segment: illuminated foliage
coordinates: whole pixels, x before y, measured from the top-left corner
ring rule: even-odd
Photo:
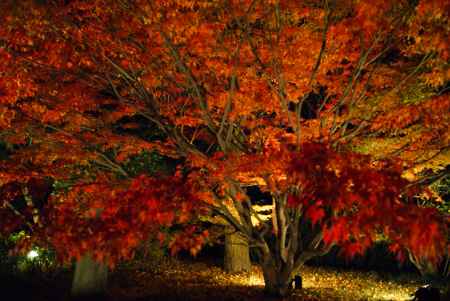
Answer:
[[[363,252],[379,235],[387,236],[396,252],[407,251],[435,262],[448,247],[444,218],[431,208],[419,209],[407,200],[419,190],[418,172],[426,167],[441,171],[449,162],[450,97],[449,92],[449,0],[411,1],[270,1],[266,0],[114,1],[109,0],[69,1],[29,1],[1,1],[0,12],[0,122],[1,138],[12,151],[0,164],[1,186],[47,176],[61,182],[75,179],[68,191],[52,196],[49,206],[49,219],[39,237],[54,244],[63,258],[78,257],[90,249],[96,259],[113,262],[132,255],[133,247],[153,229],[175,223],[184,223],[193,215],[211,210],[244,234],[257,249],[269,291],[284,294],[292,274],[307,258],[326,252],[334,244],[342,244],[350,255]],[[173,176],[138,176],[125,168],[130,157],[153,151],[178,160],[180,168]],[[251,218],[254,214],[243,187],[256,184],[272,194],[274,207],[272,222],[253,226]],[[196,253],[207,234],[188,226],[185,235],[179,235],[169,244],[176,250],[183,247]],[[67,244],[74,244],[72,251],[67,250]],[[417,181],[410,184],[404,177]]]

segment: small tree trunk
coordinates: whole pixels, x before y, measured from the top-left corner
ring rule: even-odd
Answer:
[[[107,274],[108,270],[106,265],[99,263],[93,260],[89,255],[84,255],[80,260],[76,262],[76,266],[71,290],[71,295],[76,298],[82,298],[87,297],[100,296],[104,295],[106,291],[107,279]]]
[[[418,258],[411,253],[409,253],[409,258],[410,260],[419,271],[422,277],[427,277],[438,274],[437,273],[437,268],[431,262]]]
[[[246,272],[251,270],[251,263],[249,253],[249,248],[248,241],[243,235],[238,232],[230,232],[233,230],[227,229],[225,236],[225,250],[224,267],[227,272],[231,273],[242,272]]]

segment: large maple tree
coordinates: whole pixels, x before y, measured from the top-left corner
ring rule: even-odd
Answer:
[[[420,185],[438,178],[449,162],[450,99],[448,90],[450,49],[448,44],[450,2],[446,0],[412,1],[368,1],[210,0],[114,1],[110,0],[68,1],[27,1],[2,1],[0,8],[0,120],[1,138],[8,152],[6,159],[0,161],[1,186],[47,178],[71,185],[52,196],[33,233],[34,241],[50,243],[64,259],[77,258],[88,252],[98,260],[113,263],[130,256],[139,242],[161,226],[186,223],[197,214],[215,213],[247,238],[257,254],[264,273],[267,291],[286,295],[290,280],[307,259],[327,252],[335,244],[340,244],[349,255],[361,253],[380,237],[389,240],[395,253],[407,252],[435,262],[448,248],[448,219],[431,208],[420,208],[410,199],[420,191]],[[180,161],[178,171],[170,176],[133,175],[124,167],[132,157],[144,151],[156,151]],[[253,208],[244,188],[255,184],[272,195],[273,213],[270,221],[263,220]],[[169,242],[172,249],[187,248],[196,253],[207,234],[194,227],[187,227],[182,235],[178,235]],[[427,179],[419,178],[419,171],[431,167],[435,174]],[[4,211],[11,207],[5,198]]]

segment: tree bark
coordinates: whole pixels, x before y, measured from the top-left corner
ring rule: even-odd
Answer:
[[[262,264],[262,268],[263,272],[265,287],[265,291],[269,296],[278,297],[284,297],[290,294],[292,289],[291,285],[292,279],[292,271],[289,271],[286,269],[279,271],[276,266],[273,262],[267,263]]]
[[[72,284],[71,293],[72,297],[78,298],[82,298],[100,296],[104,296],[106,292],[107,278],[108,271],[106,265],[97,262],[92,259],[89,255],[84,255],[80,260],[76,262],[76,266],[73,280]]]
[[[224,267],[226,272],[232,273],[243,272],[247,272],[251,270],[251,263],[249,253],[249,247],[248,240],[241,234],[233,230],[227,229],[225,236],[225,250]]]
[[[419,271],[422,277],[426,277],[434,275],[438,274],[437,273],[437,267],[432,264],[431,262],[418,258],[411,253],[409,253],[409,258],[411,262]]]

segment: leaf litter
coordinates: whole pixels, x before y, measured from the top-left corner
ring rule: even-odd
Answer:
[[[399,301],[412,299],[412,295],[417,288],[423,284],[418,276],[406,274],[398,275],[382,274],[382,273],[307,266],[302,269],[303,289],[294,291],[291,296],[280,299],[268,297],[263,293],[264,285],[262,273],[258,266],[253,266],[250,272],[231,274],[227,273],[219,266],[203,262],[179,260],[170,258],[158,264],[150,263],[146,266],[129,264],[118,268],[111,277],[109,293],[112,300],[134,300],[138,301],[153,300],[212,300],[216,301],[231,300],[272,300],[301,301],[348,300],[392,300]]]

